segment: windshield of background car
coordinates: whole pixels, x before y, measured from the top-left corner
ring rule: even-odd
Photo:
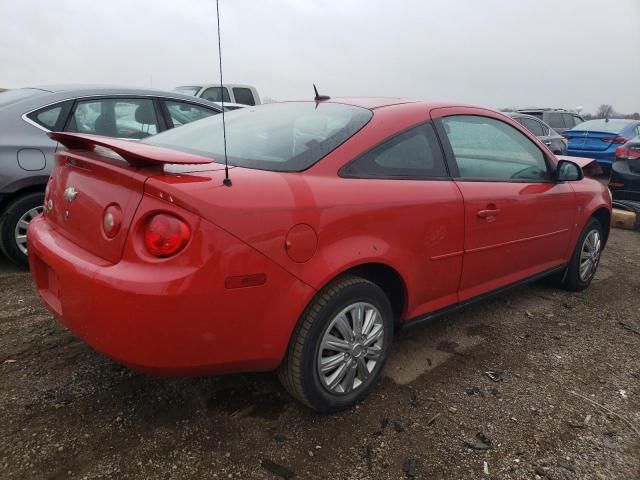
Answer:
[[[583,122],[574,127],[573,130],[586,131],[600,132],[613,133],[619,133],[627,127],[629,123],[628,121],[611,119],[607,121],[603,119],[596,119]]]
[[[37,89],[23,88],[25,89],[8,90],[0,93],[0,108],[23,99],[47,93],[42,90]]]
[[[347,140],[367,124],[373,115],[371,111],[360,107],[334,103],[288,102],[241,109],[225,114],[228,163],[236,166],[275,171],[301,171],[307,169]],[[224,149],[222,115],[216,115],[157,135],[144,140],[145,143],[174,149],[206,156],[219,163],[224,163]]]
[[[174,89],[174,91],[181,93],[186,95],[195,96],[200,89],[200,87],[198,86],[182,86]]]

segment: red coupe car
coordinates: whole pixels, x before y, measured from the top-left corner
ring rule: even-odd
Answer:
[[[589,159],[558,159],[535,136],[508,117],[488,109],[392,99],[341,99],[273,104],[243,109],[226,115],[226,148],[223,139],[222,116],[216,116],[136,142],[70,133],[50,134],[68,149],[59,151],[46,193],[44,214],[29,224],[29,260],[39,295],[58,319],[95,349],[137,370],[163,375],[199,375],[276,369],[290,394],[318,411],[332,411],[352,405],[366,394],[380,374],[397,326],[432,318],[514,285],[548,276],[570,290],[582,290],[591,283],[609,232],[611,201],[607,188],[584,174],[594,165]],[[230,183],[225,181],[224,154],[228,154]]]

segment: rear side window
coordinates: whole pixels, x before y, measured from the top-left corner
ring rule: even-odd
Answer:
[[[548,179],[547,167],[543,153],[532,141],[515,128],[501,121],[489,117],[460,115],[456,116],[445,117],[442,122],[452,149],[459,172],[458,178],[476,180],[511,181],[543,181]]]
[[[562,114],[558,112],[549,112],[548,115],[548,121],[547,123],[553,128],[558,128],[562,129],[566,128],[565,125]],[[570,128],[572,127],[567,127]]]
[[[208,88],[201,94],[201,98],[211,101],[216,102],[220,102],[222,101],[227,102],[231,102],[228,90],[226,87],[222,87],[216,86],[218,87],[212,87]]]
[[[61,130],[63,127],[68,114],[71,102],[63,102],[43,108],[28,114],[28,118],[48,130],[53,131]]]
[[[362,178],[427,178],[448,176],[437,138],[432,124],[426,123],[399,134],[379,145],[344,167],[341,171],[342,176]]]
[[[163,100],[166,109],[173,127],[176,127],[219,113],[215,110],[191,103],[168,100]]]
[[[530,132],[539,137],[541,136],[545,136],[546,134],[542,124],[539,122],[530,118],[523,117],[519,119],[520,123],[526,127]]]
[[[112,137],[136,139],[141,139],[158,133],[158,123],[152,99],[124,99],[104,98],[77,102],[67,130],[74,132],[96,134]]]
[[[575,118],[573,115],[569,114],[563,114],[565,124],[566,128],[572,128],[578,123],[575,123]]]
[[[238,87],[233,89],[233,91],[236,103],[254,106],[255,104],[255,100],[252,91],[248,88],[244,88]]]

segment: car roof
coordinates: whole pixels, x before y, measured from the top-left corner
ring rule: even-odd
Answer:
[[[24,87],[25,89],[40,90],[43,94],[24,98],[8,105],[6,107],[18,108],[26,111],[30,111],[59,102],[82,97],[103,96],[115,95],[120,96],[153,96],[186,101],[220,109],[219,103],[188,95],[182,94],[178,92],[121,86],[87,85],[45,85],[47,86]]]
[[[180,95],[179,93],[170,91],[150,88],[144,88],[124,86],[110,85],[73,84],[67,85],[50,85],[29,87],[25,87],[52,93],[72,93],[76,95],[80,94],[84,95],[93,93],[102,95],[107,94],[131,94],[146,95],[165,96],[168,94],[175,95]],[[194,98],[190,96],[185,96],[185,98]]]
[[[559,108],[525,108],[521,109],[518,109],[514,112],[523,113],[534,112],[538,113],[545,112],[558,112],[567,113],[575,115],[582,116],[577,111],[569,109]]]
[[[191,84],[187,84],[181,85],[174,88],[193,87],[197,87],[201,89],[203,88],[216,87],[220,87],[220,83],[214,84],[193,83]],[[224,82],[223,85],[224,87],[239,88],[244,88],[255,89],[255,86],[246,84],[228,83]]]

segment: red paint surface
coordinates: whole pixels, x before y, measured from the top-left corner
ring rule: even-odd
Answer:
[[[374,116],[365,128],[311,168],[298,174],[231,168],[232,187],[222,186],[223,172],[219,164],[195,168],[181,167],[181,174],[164,174],[157,168],[133,168],[86,152],[60,153],[49,189],[54,209],[31,223],[29,233],[30,265],[41,297],[61,321],[93,347],[136,369],[165,374],[200,374],[273,369],[281,362],[296,321],[318,290],[351,267],[372,263],[384,264],[398,272],[406,290],[406,304],[400,321],[443,308],[567,262],[578,236],[589,217],[599,208],[611,209],[606,188],[591,178],[566,183],[480,182],[340,178],[337,172],[344,164],[386,138],[435,116],[472,112],[501,119],[519,129],[557,161],[545,146],[518,124],[497,113],[476,108],[368,99],[339,101],[373,108]],[[148,217],[162,211],[184,220],[192,230],[189,242],[177,255],[165,259],[153,257],[145,250],[143,232]],[[112,240],[102,232],[103,209],[115,201],[122,208],[122,226]],[[72,204],[63,198],[64,189],[71,184],[80,192]],[[160,149],[162,163],[180,154]],[[64,219],[65,206],[71,211],[68,220]]]

